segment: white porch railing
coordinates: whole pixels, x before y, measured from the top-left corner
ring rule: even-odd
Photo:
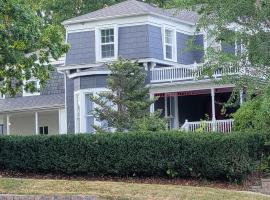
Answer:
[[[224,120],[206,121],[188,122],[186,119],[186,121],[181,128],[181,130],[187,131],[190,132],[195,132],[199,131],[206,132],[215,132],[228,133],[232,131],[233,123],[233,119],[227,119],[229,120]]]
[[[168,67],[154,68],[151,71],[151,83],[163,82],[172,81],[190,80],[194,80],[197,78],[202,76],[202,70],[201,68],[193,67],[189,68],[182,66],[176,66],[172,67]],[[239,73],[239,69],[235,68],[226,68],[224,69],[219,69],[214,72],[213,77],[218,78],[224,75],[231,75]],[[203,78],[209,78],[207,76]]]

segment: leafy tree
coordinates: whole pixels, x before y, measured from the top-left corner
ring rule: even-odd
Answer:
[[[97,105],[94,111],[95,117],[102,121],[106,120],[111,128],[112,126],[118,130],[116,131],[125,131],[131,129],[132,126],[135,120],[142,118],[149,114],[149,106],[154,102],[149,99],[149,88],[145,86],[146,72],[145,74],[144,68],[137,63],[134,63],[127,60],[121,59],[116,62],[109,65],[109,69],[111,72],[108,79],[108,88],[111,92],[105,92],[101,93],[96,97],[92,97],[93,102]]]
[[[40,80],[41,85],[44,85],[49,76],[49,72],[53,69],[49,63],[49,58],[57,59],[68,50],[68,46],[64,42],[64,38],[61,29],[58,25],[45,25],[43,19],[37,15],[36,9],[33,5],[26,1],[20,0],[0,0],[0,77],[2,78],[0,90],[1,93],[14,95],[22,90],[22,86],[25,81],[34,77]],[[29,82],[25,86],[28,90],[33,91],[36,89],[33,83]]]
[[[233,116],[235,121],[234,122],[234,129],[238,131],[242,131],[245,130],[247,131],[252,130],[269,131],[270,129],[270,87],[267,87],[262,94],[258,94],[249,101],[243,104]]]
[[[154,131],[152,132],[162,131],[166,130],[168,126],[168,123],[166,119],[162,118],[160,118],[160,112],[156,112],[154,113],[146,116],[142,118],[136,119],[135,119],[133,124],[132,125],[132,130],[137,131]]]
[[[213,75],[213,72],[217,69],[222,69],[227,72],[233,67],[240,67],[243,75],[235,76],[226,76],[223,78],[223,82],[235,83],[238,89],[245,87],[249,90],[249,94],[253,94],[253,91],[264,90],[269,81],[270,53],[270,0],[185,0],[173,0],[171,6],[183,9],[183,8],[197,11],[200,16],[198,24],[198,31],[205,31],[208,36],[208,47],[205,59],[204,70],[206,74]],[[220,42],[225,45],[233,45],[236,43],[238,53],[234,54],[224,51],[218,48],[214,48],[213,43]],[[262,84],[258,79],[262,80],[262,76],[267,84]],[[239,53],[242,45],[242,53]]]
[[[36,3],[34,4],[40,4],[41,6],[41,10],[45,18],[48,23],[53,23],[59,24],[65,20],[74,17],[88,13],[114,4],[119,3],[126,0],[66,0],[63,4],[63,0],[28,0]],[[145,2],[155,4],[159,6],[163,6],[170,0],[145,0]]]

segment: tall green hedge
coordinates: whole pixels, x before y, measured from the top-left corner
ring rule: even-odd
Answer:
[[[22,171],[59,173],[74,174],[88,174],[96,176],[106,175],[119,176],[176,176],[189,177],[193,176],[211,179],[242,179],[252,168],[253,163],[257,160],[265,140],[265,135],[261,134],[251,133],[240,134],[240,133],[223,134],[213,133],[185,133],[173,132],[151,133],[133,133],[95,134],[97,135],[73,135],[51,136],[4,136],[0,137],[0,167],[10,170]]]

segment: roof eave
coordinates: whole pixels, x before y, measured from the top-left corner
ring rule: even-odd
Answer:
[[[93,18],[86,19],[82,20],[67,20],[63,22],[62,21],[62,25],[67,26],[67,25],[71,25],[81,23],[91,22],[105,20],[107,19],[122,18],[136,16],[146,16],[144,15],[156,16],[162,18],[171,20],[185,24],[192,26],[195,26],[196,24],[197,23],[190,22],[183,20],[178,19],[173,17],[166,16],[155,13],[149,13],[145,14],[135,14],[123,15],[107,17]]]
[[[35,111],[46,110],[52,110],[62,108],[66,107],[65,106],[65,104],[59,104],[50,106],[36,107],[31,107],[23,109],[19,109],[9,110],[0,111],[0,114],[14,113],[21,112]]]

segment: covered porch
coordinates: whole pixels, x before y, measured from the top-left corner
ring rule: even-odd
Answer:
[[[0,134],[5,135],[27,135],[50,134],[62,134],[67,132],[66,127],[66,119],[65,98],[64,94],[53,94],[51,95],[42,95],[21,97],[1,99],[0,102]]]
[[[65,109],[60,109],[28,111],[22,112],[7,113],[0,115],[0,122],[1,126],[0,130],[0,134],[7,135],[21,135],[25,136],[30,135],[45,135],[62,134],[66,132],[65,127]]]
[[[161,116],[168,119],[169,125],[169,129],[181,129],[187,131],[195,132],[200,130],[208,132],[216,131],[219,132],[232,132],[233,121],[231,118],[231,114],[235,112],[239,108],[227,108],[225,112],[222,111],[223,104],[227,102],[231,95],[233,87],[225,87],[212,87],[199,89],[197,88],[188,88],[177,91],[161,92],[151,93],[152,97],[159,98],[151,108],[151,112],[158,110],[162,111]]]

